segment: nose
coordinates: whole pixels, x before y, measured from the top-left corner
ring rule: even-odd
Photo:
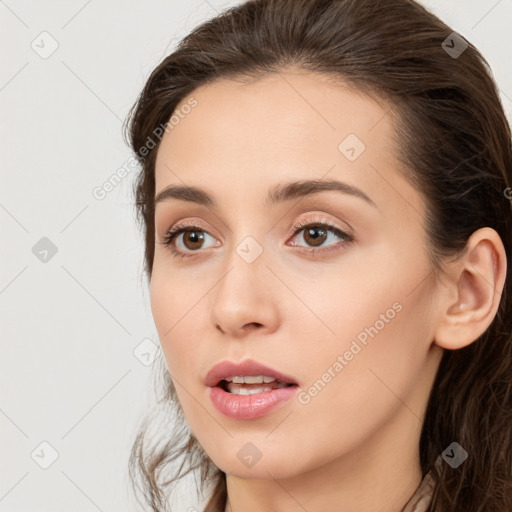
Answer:
[[[262,254],[255,261],[248,263],[233,250],[233,255],[230,259],[228,269],[216,287],[212,298],[211,321],[212,325],[223,334],[239,339],[256,330],[262,333],[271,333],[277,329],[279,318],[277,291],[272,284],[275,279],[272,273],[267,267]]]

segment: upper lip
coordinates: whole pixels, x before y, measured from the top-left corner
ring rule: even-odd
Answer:
[[[277,380],[287,383],[294,384],[298,384],[294,378],[281,372],[276,370],[256,361],[249,359],[240,362],[222,361],[211,368],[205,378],[205,385],[212,387],[218,385],[220,381],[228,377],[237,376],[258,376],[260,375],[273,377]]]

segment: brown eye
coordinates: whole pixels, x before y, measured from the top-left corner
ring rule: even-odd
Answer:
[[[344,244],[346,245],[353,241],[354,237],[340,229],[328,223],[322,222],[315,223],[315,221],[307,223],[301,221],[292,228],[293,234],[298,240],[292,244],[299,247],[308,248],[313,251],[317,248],[324,250],[323,246],[325,246],[325,250],[336,247],[336,245]],[[340,242],[337,244],[328,244],[327,242],[336,241],[337,238]],[[302,245],[304,241],[307,245]]]
[[[303,237],[306,242],[310,245],[314,247],[322,245],[326,241],[327,237],[327,231],[320,226],[311,226],[304,229],[304,233]]]
[[[204,252],[199,250],[204,248],[206,237],[213,238],[208,232],[197,226],[191,225],[177,225],[167,233],[163,241],[163,245],[167,246],[173,255],[185,258],[191,256],[195,256],[197,253]],[[210,245],[219,245],[219,242]]]
[[[192,230],[188,231],[183,231],[183,243],[186,249],[193,251],[194,250],[200,249],[204,241],[204,236],[201,231],[197,230]]]

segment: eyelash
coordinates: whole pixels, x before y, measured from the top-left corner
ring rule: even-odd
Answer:
[[[302,246],[295,246],[302,248],[302,252],[314,255],[318,252],[324,253],[336,250],[342,245],[346,246],[355,241],[355,237],[340,229],[336,226],[325,221],[315,221],[313,218],[306,221],[298,221],[289,231],[288,236],[292,235],[294,237],[306,228],[329,228],[326,230],[333,233],[344,240],[326,249],[321,249],[313,248],[307,249]],[[179,223],[167,233],[162,244],[169,248],[174,257],[185,258],[196,256],[195,251],[190,254],[184,253],[176,249],[173,244],[174,239],[183,233],[197,231],[206,233],[208,232],[198,226],[194,225],[180,224]]]

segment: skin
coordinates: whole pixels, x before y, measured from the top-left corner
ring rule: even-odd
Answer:
[[[193,92],[198,105],[163,137],[155,166],[156,194],[171,184],[200,186],[215,198],[219,209],[175,199],[158,203],[155,212],[155,254],[150,288],[151,308],[163,350],[185,417],[203,449],[227,475],[228,511],[389,512],[399,511],[420,485],[419,438],[429,395],[444,349],[457,349],[474,341],[493,322],[506,273],[505,252],[497,232],[487,227],[472,234],[464,257],[446,267],[444,280],[437,279],[428,256],[424,225],[425,204],[420,194],[402,176],[394,156],[393,125],[385,105],[320,75],[289,69],[246,85],[223,79]],[[307,405],[293,398],[259,419],[238,421],[225,417],[213,406],[203,379],[212,366],[221,361],[252,358],[296,378],[305,393],[347,350],[360,332],[373,324],[397,302],[402,308]],[[357,197],[329,190],[269,207],[262,205],[269,188],[278,184],[305,179],[335,179],[360,188],[375,202],[376,208]],[[329,222],[356,237],[349,245],[331,231],[314,255],[303,252],[315,247],[304,229],[295,236],[289,230],[298,221]],[[162,242],[168,232],[179,220],[202,228],[203,246],[181,234],[174,242],[176,249],[192,257],[176,259]],[[346,159],[337,145],[353,132],[367,147],[353,162]],[[249,264],[235,250],[250,235],[264,251]],[[243,464],[236,453],[250,441],[263,455],[251,468]]]

